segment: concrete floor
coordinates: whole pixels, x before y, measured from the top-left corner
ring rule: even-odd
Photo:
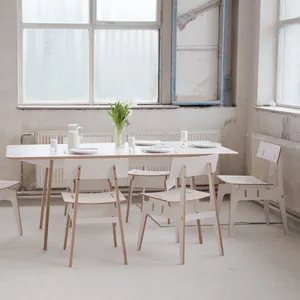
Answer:
[[[186,265],[179,266],[178,246],[174,242],[174,230],[171,226],[161,228],[153,222],[148,222],[142,252],[136,252],[137,233],[139,221],[139,209],[134,205],[130,222],[125,228],[129,265],[123,266],[121,248],[113,249],[111,225],[85,225],[78,228],[73,269],[68,269],[68,251],[62,251],[64,226],[63,207],[59,205],[52,205],[51,220],[48,252],[41,251],[43,234],[38,228],[39,208],[35,206],[21,206],[23,222],[24,236],[18,238],[11,207],[0,207],[0,299],[7,300],[49,300],[72,300],[93,299],[116,300],[176,299],[181,300],[195,299],[216,300],[278,299],[298,300],[300,296],[300,234],[293,232],[284,237],[280,224],[269,225],[236,225],[235,238],[227,238],[227,225],[222,226],[225,253],[225,257],[219,257],[212,227],[203,225],[204,245],[198,245],[197,240],[196,227],[192,226],[187,227]],[[254,222],[263,222],[264,216],[261,208],[251,203],[244,203],[239,208],[239,221]],[[228,217],[228,202],[222,207],[221,222],[226,224]],[[271,221],[278,222],[277,217],[273,216]]]

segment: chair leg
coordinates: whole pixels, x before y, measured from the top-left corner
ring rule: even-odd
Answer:
[[[73,259],[75,244],[75,239],[76,227],[76,223],[75,216],[72,223],[72,229],[71,244],[69,260],[69,268],[71,268],[73,263]]]
[[[179,243],[179,227],[180,223],[179,220],[175,222],[175,242],[178,243]]]
[[[11,190],[10,192],[9,190],[9,195],[8,199],[11,203],[13,208],[16,221],[19,234],[21,236],[23,235],[22,224],[21,220],[20,211],[17,199],[16,192],[16,191]]]
[[[230,185],[224,184],[219,184],[218,188],[217,199],[217,209],[219,214],[220,212],[220,211],[224,197],[226,194],[230,193]]]
[[[167,191],[167,183],[166,182],[168,178],[168,176],[165,177],[164,186],[164,191]],[[172,224],[171,223],[171,220],[169,216],[168,218],[168,225]]]
[[[218,216],[217,214],[214,222],[215,235],[216,233],[217,240],[219,251],[220,256],[223,256],[224,255],[224,251],[222,237],[220,225]]]
[[[142,196],[141,208],[141,212],[143,209],[143,204],[145,200],[145,196]],[[142,193],[145,193],[146,189],[144,187],[142,190]]]
[[[199,242],[201,244],[203,244],[203,237],[201,227],[201,223],[199,218],[197,221],[197,227]]]
[[[184,218],[181,217],[180,221],[179,230],[179,237],[180,259],[180,263],[182,266],[185,262],[185,228],[186,230],[185,225]]]
[[[148,214],[143,212],[141,218],[140,226],[139,230],[139,234],[138,241],[137,250],[140,251],[142,247],[143,237],[144,239],[144,234],[146,226]]]
[[[117,247],[117,243],[116,230],[116,223],[114,223],[112,224],[113,230],[113,235],[114,247]]]
[[[126,265],[128,264],[127,257],[126,246],[125,241],[124,230],[122,221],[122,217],[120,215],[119,218],[119,225],[121,238],[121,242],[123,251],[124,263]]]
[[[67,214],[67,204],[66,202],[64,209],[64,216],[68,215]]]
[[[284,198],[283,196],[278,199],[278,200],[281,216],[283,225],[284,233],[286,234],[288,233],[287,216],[285,204]]]
[[[235,221],[236,209],[237,204],[237,200],[235,196],[236,195],[231,195],[230,204],[230,208],[229,223],[228,234],[229,236],[233,236],[233,229]]]
[[[67,216],[66,220],[67,218],[65,232],[64,242],[63,249],[65,250],[67,247],[68,234],[69,228],[70,227],[69,224],[70,220],[70,216],[68,214]]]
[[[129,218],[130,208],[132,200],[133,188],[133,182],[134,178],[133,177],[130,181],[129,189],[129,193],[127,205],[126,219],[126,223],[128,223]]]
[[[270,220],[269,209],[270,204],[269,200],[265,200],[263,201],[264,203],[264,212],[265,216],[266,224],[270,224]]]
[[[44,214],[46,200],[47,192],[48,176],[49,172],[49,168],[47,168],[45,169],[44,182],[43,191],[41,204],[40,221],[39,229],[41,229],[43,228],[43,224]]]

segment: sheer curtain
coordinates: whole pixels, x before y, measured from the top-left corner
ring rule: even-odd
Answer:
[[[60,104],[68,104],[89,103],[90,97],[89,93],[91,83],[94,87],[94,103],[107,103],[118,100],[133,100],[143,103],[156,103],[158,99],[159,45],[159,31],[152,29],[106,29],[99,27],[94,29],[94,65],[90,67],[90,56],[92,52],[90,48],[89,36],[89,0],[23,0],[22,14],[24,23],[36,24],[36,28],[24,28],[23,33],[23,103]],[[97,20],[102,21],[122,21],[126,22],[141,21],[151,22],[156,20],[156,0],[97,0]],[[82,29],[75,28],[51,28],[51,24],[75,24],[82,25]],[[94,84],[89,77],[90,68],[94,68]],[[40,24],[46,24],[48,28],[39,28]]]

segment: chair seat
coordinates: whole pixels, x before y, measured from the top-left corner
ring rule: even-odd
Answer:
[[[169,171],[157,171],[145,170],[133,169],[129,171],[128,174],[134,176],[167,176],[169,175]]]
[[[0,180],[0,190],[9,188],[14,186],[20,183],[19,181],[4,181]]]
[[[104,204],[115,203],[116,201],[116,194],[113,190],[113,192],[99,193],[83,193],[79,194],[78,204],[82,204],[89,205],[100,204]],[[75,197],[76,196],[71,193],[64,192],[62,195],[64,202],[69,203],[75,203]],[[120,197],[120,201],[127,201],[127,200],[123,195],[122,193],[119,193]]]
[[[141,193],[142,196],[145,196],[151,198],[168,202],[180,202],[180,196],[181,190],[180,188],[176,188],[171,190],[162,192],[146,193]],[[201,199],[209,197],[211,195],[208,193],[190,189],[186,189],[186,201],[189,201]]]
[[[262,181],[253,176],[221,176],[223,175],[217,177],[222,181],[226,183],[240,185],[269,185],[269,184]]]

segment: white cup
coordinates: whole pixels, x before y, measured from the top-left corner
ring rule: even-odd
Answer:
[[[188,138],[188,131],[186,130],[182,130],[181,133],[181,146],[187,146]]]
[[[130,153],[135,147],[135,137],[128,137],[128,146]]]
[[[50,148],[51,154],[53,154],[57,153],[58,147],[58,140],[56,138],[52,138],[51,140],[50,138]]]

